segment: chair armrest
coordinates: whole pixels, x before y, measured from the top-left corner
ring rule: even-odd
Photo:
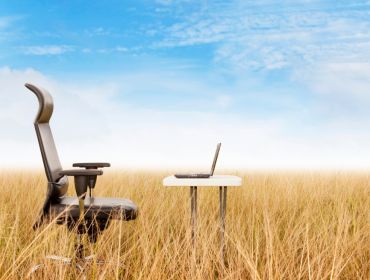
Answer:
[[[90,168],[93,169],[106,167],[110,167],[110,163],[98,162],[94,163],[73,163],[73,167],[80,167],[88,169]]]
[[[67,176],[93,176],[102,175],[103,173],[103,171],[102,170],[92,169],[73,169],[69,170],[63,170],[58,173],[62,176],[66,175]]]
[[[72,170],[63,170],[58,173],[62,176],[74,176],[75,187],[76,193],[80,200],[81,199],[85,199],[85,198],[88,186],[90,189],[95,187],[97,176],[104,174],[102,170],[92,169],[74,169]]]

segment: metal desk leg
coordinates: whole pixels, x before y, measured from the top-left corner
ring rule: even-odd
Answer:
[[[194,196],[195,216],[195,225],[196,227],[197,219],[197,186],[194,186],[194,192],[195,192]]]
[[[192,244],[194,248],[195,242],[195,232],[196,228],[197,212],[197,187],[195,186],[191,186],[190,188],[191,206],[191,222],[192,230],[191,234],[192,238]]]
[[[227,187],[225,186],[220,186],[219,189],[219,194],[220,214],[220,236],[221,250],[220,248],[221,260],[222,264],[224,264],[225,254],[225,242],[224,238],[225,234],[225,217],[226,211],[227,191]]]

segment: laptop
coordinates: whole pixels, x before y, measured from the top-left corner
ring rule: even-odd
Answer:
[[[204,173],[186,174],[175,174],[174,176],[177,178],[208,178],[211,176],[213,176],[216,165],[216,164],[221,146],[221,143],[218,143],[217,146],[213,161],[213,162],[210,173]]]

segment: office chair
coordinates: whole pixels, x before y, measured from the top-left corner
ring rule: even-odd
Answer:
[[[52,260],[58,260],[73,265],[81,272],[85,271],[83,267],[86,262],[93,260],[93,256],[85,257],[82,239],[83,235],[87,235],[89,242],[95,243],[100,233],[108,227],[110,220],[115,219],[127,221],[136,219],[138,212],[137,206],[130,199],[110,198],[99,198],[93,196],[93,192],[98,176],[102,175],[103,171],[98,168],[109,167],[110,163],[74,163],[73,166],[79,169],[63,170],[58,155],[49,123],[51,117],[53,112],[53,100],[50,94],[46,90],[31,84],[24,85],[37,96],[39,104],[39,109],[34,124],[47,179],[47,191],[46,198],[39,216],[33,227],[36,229],[44,223],[54,221],[58,224],[65,224],[69,230],[77,232],[77,238],[75,244],[75,255],[71,258],[67,258],[56,256],[47,256],[46,258]],[[67,197],[66,193],[68,189],[68,176],[73,176],[74,180],[77,197]],[[42,263],[32,268],[30,275],[42,267]]]

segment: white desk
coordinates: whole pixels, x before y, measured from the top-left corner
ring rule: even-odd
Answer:
[[[220,228],[221,250],[221,259],[224,263],[225,247],[224,237],[225,229],[225,216],[226,212],[227,190],[227,186],[232,186],[236,187],[241,186],[242,180],[239,176],[223,175],[215,175],[208,178],[201,178],[191,179],[183,178],[179,179],[174,176],[170,176],[163,179],[163,185],[166,187],[170,187],[181,186],[190,187],[191,209],[192,240],[193,247],[195,243],[195,233],[197,210],[197,187],[219,187],[219,194],[220,216]]]

